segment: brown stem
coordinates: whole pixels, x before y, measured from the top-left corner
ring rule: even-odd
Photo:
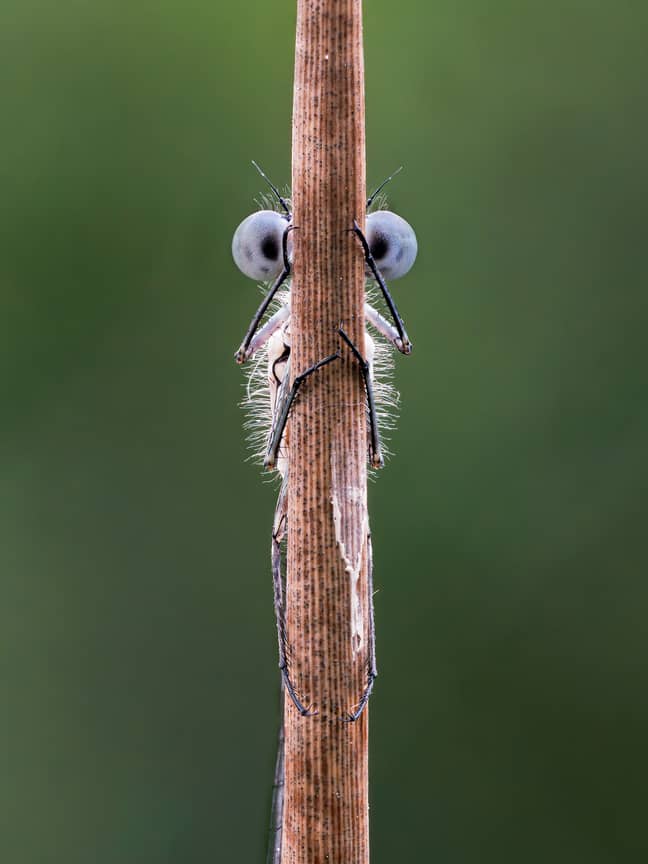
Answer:
[[[294,235],[294,261],[291,294],[292,377],[339,349],[342,358],[319,370],[306,381],[291,414],[290,429],[287,607],[290,674],[301,699],[319,713],[309,717],[300,716],[289,698],[285,708],[285,802],[281,864],[368,864],[368,712],[353,724],[342,719],[357,703],[365,687],[369,646],[367,568],[366,460],[367,456],[366,402],[359,366],[337,332],[341,325],[364,354],[364,261],[352,231],[354,218],[364,227],[365,195],[364,79],[361,0],[298,0],[293,120],[292,184]]]

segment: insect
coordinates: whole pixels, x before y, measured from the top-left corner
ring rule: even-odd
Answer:
[[[298,711],[304,716],[314,713],[301,700],[290,677],[281,567],[281,546],[287,532],[287,493],[288,471],[287,424],[291,408],[303,383],[320,369],[340,357],[340,350],[314,364],[295,377],[291,387],[290,354],[290,300],[289,281],[292,258],[291,232],[296,229],[288,202],[254,161],[254,166],[271,189],[280,210],[262,209],[250,215],[240,223],[233,236],[232,252],[235,263],[245,275],[255,280],[270,283],[264,298],[252,319],[235,357],[238,364],[244,364],[264,348],[267,358],[267,393],[270,405],[269,429],[265,446],[264,465],[267,469],[277,470],[282,478],[273,524],[271,554],[275,611],[279,646],[279,666],[285,688]],[[366,300],[364,309],[365,321],[403,354],[411,354],[412,346],[399,313],[385,281],[402,277],[411,269],[417,254],[417,240],[412,227],[400,216],[386,209],[367,213],[365,235],[355,220],[349,230],[356,236],[364,252],[366,277],[377,286],[391,318],[391,322]],[[384,461],[380,437],[374,385],[375,342],[369,332],[365,332],[365,358],[340,326],[340,348],[347,347],[356,359],[362,375],[367,399],[369,461],[374,468],[381,468]],[[371,549],[369,545],[370,648],[365,689],[356,707],[344,719],[351,722],[357,720],[367,704],[376,675],[372,590]],[[366,202],[368,210],[384,187],[402,169],[398,169],[379,186]],[[279,300],[276,312],[271,310],[272,300]]]
[[[338,359],[341,351],[324,358],[296,376],[290,387],[290,297],[289,282],[292,258],[291,233],[294,229],[289,203],[254,161],[254,166],[271,189],[280,210],[261,209],[244,219],[233,234],[232,255],[240,271],[252,279],[270,283],[264,298],[252,319],[235,357],[238,364],[244,364],[264,348],[267,358],[267,390],[270,406],[270,424],[264,458],[265,468],[279,471],[282,481],[273,521],[271,553],[275,608],[279,649],[279,666],[285,687],[297,710],[305,717],[312,712],[303,704],[291,680],[288,667],[288,646],[281,571],[281,546],[287,530],[288,449],[286,439],[286,427],[291,408],[303,383],[325,365]],[[387,286],[386,279],[396,279],[408,273],[416,259],[417,245],[415,232],[403,218],[387,210],[378,210],[367,214],[365,236],[356,220],[350,229],[363,247],[366,277],[375,283],[391,317],[392,323],[366,300],[364,309],[365,321],[403,354],[411,354],[412,346],[397,308]],[[367,400],[369,461],[374,468],[383,467],[383,457],[374,389],[374,367],[375,345],[370,333],[365,332],[365,358],[340,327],[341,348],[345,344],[357,361],[362,374]],[[355,710],[344,719],[357,720],[368,701],[376,674],[372,609],[371,618],[371,657],[368,664],[367,686]],[[399,172],[393,172],[366,201],[368,210],[384,186]],[[278,299],[278,310],[271,312],[271,302]]]
[[[251,321],[242,343],[235,355],[239,365],[258,357],[248,384],[248,404],[270,407],[260,421],[264,466],[278,471],[282,479],[273,521],[271,551],[274,600],[282,681],[282,705],[284,688],[302,717],[315,713],[302,703],[290,677],[282,571],[281,548],[287,532],[287,490],[289,466],[287,440],[287,423],[291,407],[304,380],[341,355],[339,350],[302,372],[290,386],[290,278],[292,258],[291,232],[295,229],[289,204],[259,167],[253,163],[274,194],[279,210],[262,209],[244,219],[235,232],[232,243],[233,258],[240,270],[249,277],[268,284],[265,296]],[[404,219],[386,210],[378,210],[367,215],[365,236],[355,220],[351,229],[364,251],[366,276],[378,287],[393,323],[387,320],[366,297],[364,311],[366,322],[403,354],[410,354],[412,346],[385,280],[404,276],[413,265],[418,250],[415,232]],[[367,400],[369,460],[374,468],[382,467],[383,462],[376,392],[383,402],[390,402],[390,391],[373,375],[384,352],[365,329],[365,358],[340,327],[340,341],[352,352],[362,373]],[[268,864],[279,864],[281,858],[284,782],[284,738],[281,724],[275,770]],[[367,536],[369,621],[369,650],[366,685],[359,702],[343,719],[352,722],[359,718],[370,697],[376,675],[371,540]],[[385,185],[393,179],[399,169],[379,186],[367,201],[367,211]]]

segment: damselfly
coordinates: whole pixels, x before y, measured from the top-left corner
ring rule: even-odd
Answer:
[[[371,466],[380,469],[384,461],[379,424],[381,384],[374,380],[379,348],[369,332],[365,332],[365,357],[342,328],[338,329],[340,348],[296,376],[290,385],[290,279],[292,259],[292,216],[289,202],[258,166],[253,163],[274,194],[278,209],[262,209],[245,218],[234,232],[232,252],[235,263],[246,276],[268,284],[265,296],[252,319],[242,343],[235,355],[239,365],[259,355],[264,368],[248,386],[248,403],[254,404],[256,396],[269,407],[267,422],[261,421],[265,468],[279,471],[282,480],[273,522],[271,556],[275,610],[279,650],[279,665],[284,686],[296,708],[304,716],[314,713],[302,701],[290,677],[288,636],[286,628],[281,552],[287,529],[287,494],[289,465],[286,435],[290,410],[304,381],[324,366],[336,360],[345,347],[352,352],[362,374],[367,401],[368,433],[368,453]],[[411,268],[418,252],[415,232],[402,217],[384,208],[367,214],[365,235],[355,220],[350,228],[362,246],[368,283],[383,300],[391,322],[366,298],[364,309],[365,321],[401,353],[409,354],[413,348],[385,280],[403,277]],[[369,644],[366,685],[359,701],[344,719],[353,722],[359,718],[369,699],[376,675],[371,545],[368,540]],[[280,732],[273,805],[273,829],[280,832],[283,791],[283,736]],[[367,211],[386,184],[395,176],[396,172],[380,185],[367,201]],[[275,839],[270,860],[277,863],[280,853],[280,840]],[[255,415],[253,425],[259,423]]]

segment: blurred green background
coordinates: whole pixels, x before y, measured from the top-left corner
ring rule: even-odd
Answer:
[[[0,861],[10,864],[128,864],[261,862],[264,858],[275,741],[278,681],[268,550],[275,491],[246,460],[239,403],[244,379],[232,359],[259,295],[230,262],[230,236],[263,187],[248,161],[256,157],[280,185],[289,181],[294,2],[4,0],[0,8],[0,413]],[[647,662],[646,511],[648,484],[646,379],[647,5],[626,0],[403,2],[370,1],[365,9],[369,179],[374,185],[402,162],[407,168],[390,189],[390,204],[415,225],[421,252],[415,268],[394,290],[416,348],[411,359],[396,358],[403,413],[392,444],[396,454],[369,492],[375,548],[380,679],[372,703],[372,862],[623,864],[647,860],[646,795]]]

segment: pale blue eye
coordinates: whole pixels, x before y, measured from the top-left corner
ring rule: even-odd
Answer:
[[[376,211],[367,215],[366,226],[366,239],[379,271],[386,280],[395,279],[403,276],[410,270],[416,258],[417,252],[417,241],[414,231],[407,221],[391,211]]]
[[[239,225],[234,234],[232,242],[232,254],[237,267],[248,277],[256,280],[267,281],[275,279],[283,269],[283,253],[282,246],[284,233],[288,224],[286,218],[277,212],[269,210],[261,210],[250,215]]]

